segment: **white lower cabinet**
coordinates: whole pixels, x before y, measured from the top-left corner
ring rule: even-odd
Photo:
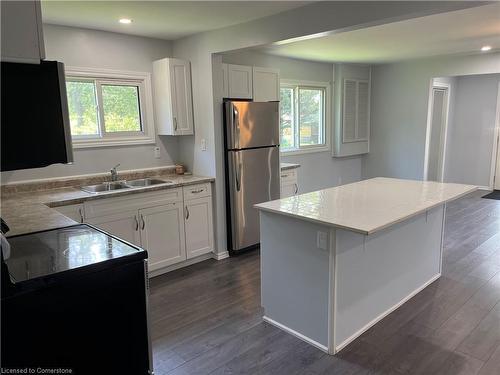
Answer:
[[[139,210],[139,222],[140,228],[141,246],[148,251],[148,260],[149,270],[152,271],[186,260],[186,252],[184,230],[184,223],[181,203],[173,203],[165,205],[149,208]]]
[[[211,186],[209,182],[185,187],[121,197],[113,197],[91,201],[85,203],[85,221],[109,233],[126,241],[141,247],[148,251],[148,263],[150,271],[156,271],[155,275],[168,271],[174,265],[214,251]],[[74,207],[65,211],[73,213],[78,211]]]
[[[193,199],[185,201],[184,214],[185,226],[186,248],[187,258],[192,258],[213,251],[213,233],[212,210],[212,200],[211,195],[207,197]]]
[[[280,198],[284,198],[293,196],[298,194],[298,181],[297,174],[296,170],[286,170],[281,172],[281,187]]]
[[[141,246],[141,239],[139,231],[139,223],[136,209],[135,210],[125,211],[109,215],[86,219],[87,223],[91,224],[113,235],[138,246]]]

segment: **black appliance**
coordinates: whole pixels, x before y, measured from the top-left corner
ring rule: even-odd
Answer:
[[[32,64],[1,62],[1,157],[0,166],[3,171],[43,167],[57,163],[73,163],[73,156],[65,81],[64,66],[61,62],[51,61],[41,61],[40,64]]]
[[[70,369],[76,374],[152,374],[152,364],[148,320],[147,252],[85,223],[62,228],[9,237],[10,255],[2,264],[2,271],[7,270],[9,277],[3,279],[2,287],[1,312],[1,369],[48,368]]]

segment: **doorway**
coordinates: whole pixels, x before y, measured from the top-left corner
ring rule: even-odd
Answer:
[[[432,88],[430,104],[430,120],[429,137],[428,150],[427,173],[427,180],[434,181],[443,182],[446,150],[446,141],[449,101],[449,85],[443,83],[435,84]]]

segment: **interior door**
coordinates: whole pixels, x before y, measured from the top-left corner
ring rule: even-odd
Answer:
[[[184,233],[184,222],[181,203],[172,203],[168,204],[139,210],[139,222],[141,237],[141,244],[144,249],[148,251],[148,266],[151,271],[180,262],[186,259],[186,255]]]
[[[187,200],[185,203],[184,213],[185,217],[186,250],[187,258],[191,258],[213,251],[213,234],[212,211],[212,196],[202,198]]]
[[[444,159],[447,115],[448,107],[448,89],[444,87],[434,87],[432,91],[432,98],[431,121],[429,146],[428,157],[428,161],[427,180],[443,182],[444,166]]]
[[[140,246],[140,242],[139,225],[136,210],[129,210],[131,211],[126,211],[115,214],[109,215],[88,219],[85,221],[117,237],[135,245]]]
[[[259,212],[253,205],[280,198],[280,178],[279,155],[279,147],[268,147],[264,148],[235,151],[229,151],[228,159],[230,166],[230,174],[229,174],[231,218],[230,222],[232,239],[232,250],[238,250],[260,243]]]

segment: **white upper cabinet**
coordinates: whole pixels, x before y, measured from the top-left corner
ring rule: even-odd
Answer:
[[[25,63],[40,63],[40,60],[45,58],[45,53],[42,26],[41,8],[40,1],[1,1],[1,55],[2,61],[18,62]]]
[[[275,101],[280,101],[279,74],[279,69],[257,67],[253,67],[253,100],[258,102]]]
[[[173,58],[166,58],[153,62],[153,72],[155,103],[156,124],[158,135],[188,135],[193,134],[194,130],[192,93],[191,82],[191,73],[189,61]]]
[[[228,97],[234,99],[253,99],[253,80],[252,76],[253,70],[251,66],[236,65],[232,64],[227,64],[228,76]]]
[[[225,98],[229,98],[229,92],[228,73],[228,64],[223,63],[222,66],[222,97]]]

